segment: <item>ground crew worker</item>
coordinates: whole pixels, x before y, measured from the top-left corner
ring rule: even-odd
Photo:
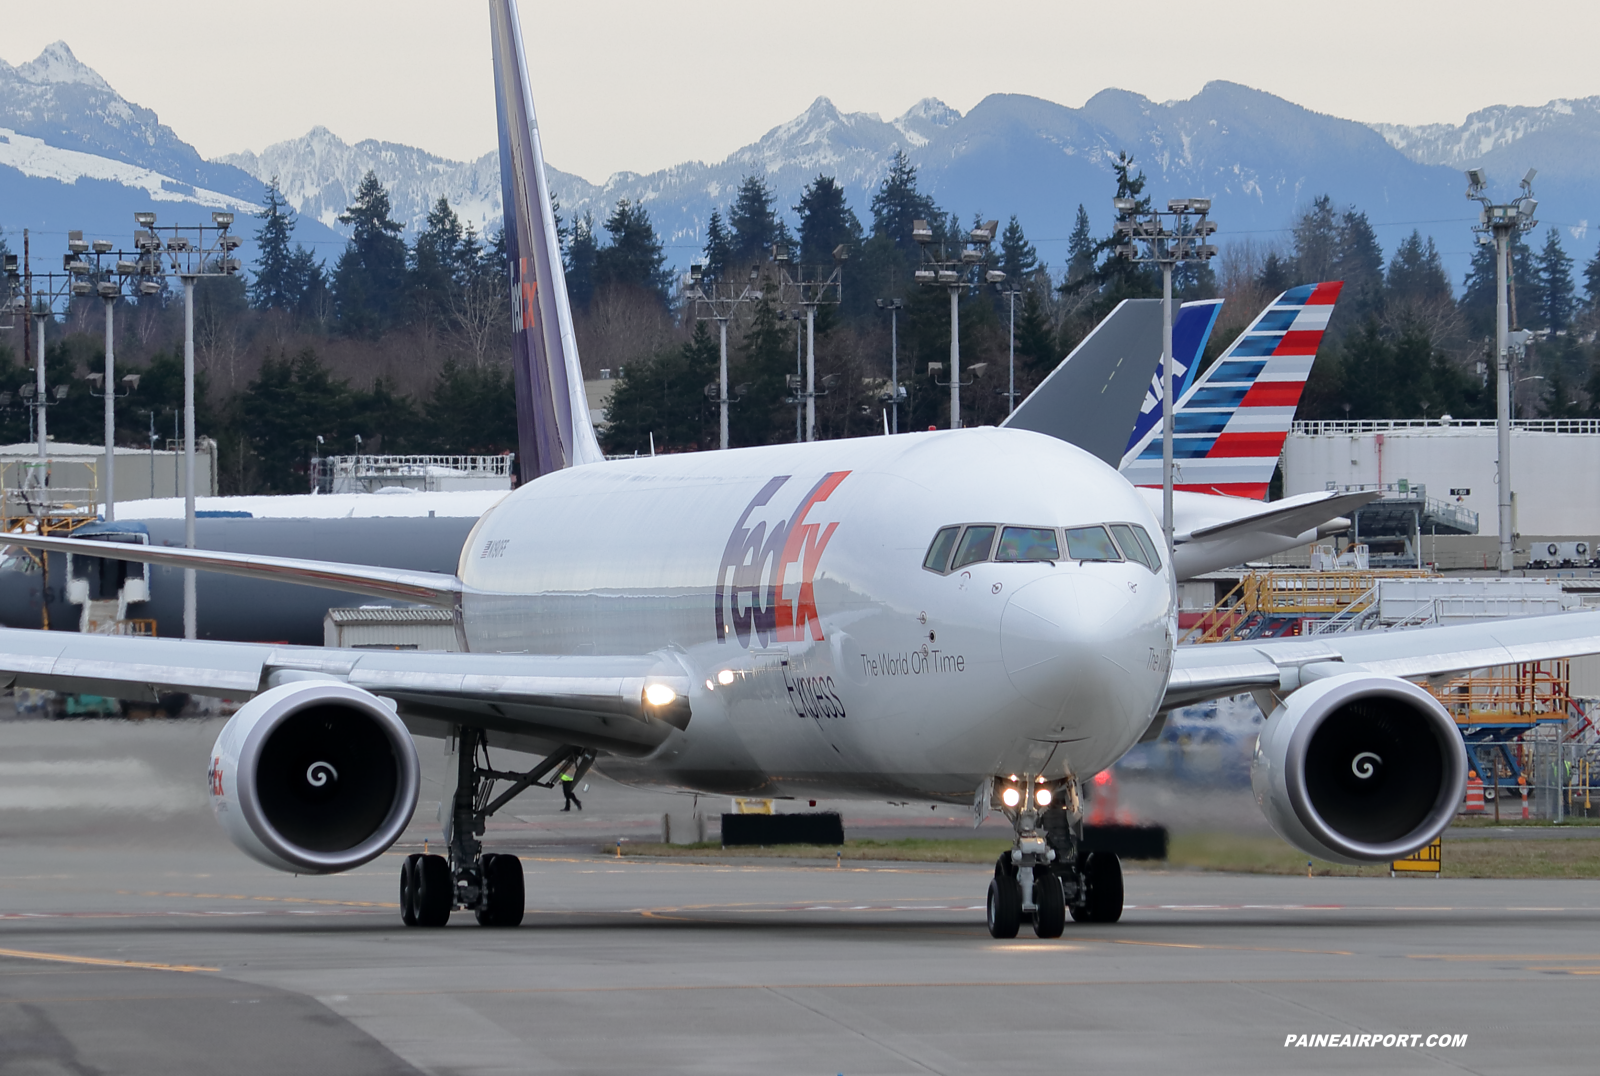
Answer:
[[[565,769],[560,778],[560,784],[565,800],[565,804],[562,809],[565,812],[570,810],[575,803],[579,811],[583,810],[581,802],[575,794],[574,768]]]

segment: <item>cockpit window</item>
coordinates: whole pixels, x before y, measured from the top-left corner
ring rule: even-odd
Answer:
[[[1052,528],[1035,528],[1015,526],[1003,527],[994,560],[1005,562],[1054,561],[1060,559],[1057,532]]]
[[[951,566],[952,570],[977,562],[988,560],[997,527],[988,525],[968,526],[962,537],[954,560]]]
[[[1135,532],[1137,528],[1127,524],[1112,524],[1111,529],[1126,558],[1139,563],[1153,572],[1159,571],[1159,562],[1152,557],[1153,549],[1147,550],[1145,543],[1141,543]],[[1150,540],[1146,537],[1145,542]]]
[[[1143,527],[1135,524],[1131,526],[1139,542],[1143,547],[1154,571],[1159,571],[1162,560],[1156,545]]]
[[[945,572],[960,529],[957,525],[940,529],[930,546],[925,558],[923,567],[928,570],[940,573]]]
[[[1116,561],[1121,559],[1105,528],[1100,526],[1070,528],[1065,531],[1069,559],[1083,561]]]

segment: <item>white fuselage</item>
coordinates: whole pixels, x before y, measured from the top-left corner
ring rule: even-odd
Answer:
[[[631,779],[718,792],[967,798],[986,775],[1014,773],[1090,776],[1120,758],[1147,728],[1166,686],[1173,642],[1169,576],[1132,561],[979,562],[942,574],[923,569],[924,556],[940,527],[971,522],[1053,528],[1131,522],[1159,539],[1159,525],[1137,490],[1100,460],[1057,439],[1024,431],[984,428],[615,461],[556,472],[521,487],[485,516],[462,551],[463,625],[471,651],[606,655],[663,653],[687,670],[693,719],[648,759],[611,767]]]

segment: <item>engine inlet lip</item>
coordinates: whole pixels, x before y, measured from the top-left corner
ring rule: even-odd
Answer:
[[[1465,791],[1466,755],[1456,723],[1432,695],[1411,682],[1388,676],[1348,674],[1325,681],[1326,687],[1312,703],[1321,711],[1317,721],[1302,721],[1290,737],[1285,768],[1285,785],[1294,814],[1307,831],[1327,848],[1352,859],[1373,862],[1392,861],[1412,854],[1448,826]],[[1412,836],[1393,841],[1377,843],[1354,840],[1332,829],[1312,804],[1305,778],[1305,759],[1311,738],[1321,726],[1324,719],[1355,698],[1389,697],[1413,705],[1429,722],[1447,757],[1447,775],[1431,808]]]
[[[341,702],[376,720],[391,743],[398,765],[398,798],[373,834],[356,846],[334,852],[317,852],[300,848],[285,840],[264,814],[255,780],[238,782],[240,809],[251,831],[272,854],[308,873],[333,873],[352,869],[375,858],[395,843],[411,820],[420,791],[420,766],[410,734],[397,716],[368,692],[337,681],[310,680],[280,686],[258,696],[262,700],[277,693],[245,739],[236,764],[239,774],[255,774],[267,738],[286,720],[310,706]]]

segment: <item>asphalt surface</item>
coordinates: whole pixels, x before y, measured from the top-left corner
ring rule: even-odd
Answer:
[[[466,914],[437,931],[402,928],[395,903],[400,849],[347,876],[298,878],[261,868],[232,850],[204,812],[204,756],[215,727],[0,723],[0,1076],[28,1073],[923,1073],[1099,1071],[1268,1072],[1593,1072],[1592,1014],[1600,994],[1600,882],[1269,877],[1130,871],[1125,919],[1113,926],[1070,926],[1062,940],[994,942],[983,928],[983,868],[918,864],[694,863],[601,855],[561,827],[647,824],[656,803],[593,781],[581,824],[551,792],[490,836],[492,846],[525,855],[529,916],[517,930],[482,929]],[[1468,1035],[1461,1047],[1285,1048],[1289,1034]]]

